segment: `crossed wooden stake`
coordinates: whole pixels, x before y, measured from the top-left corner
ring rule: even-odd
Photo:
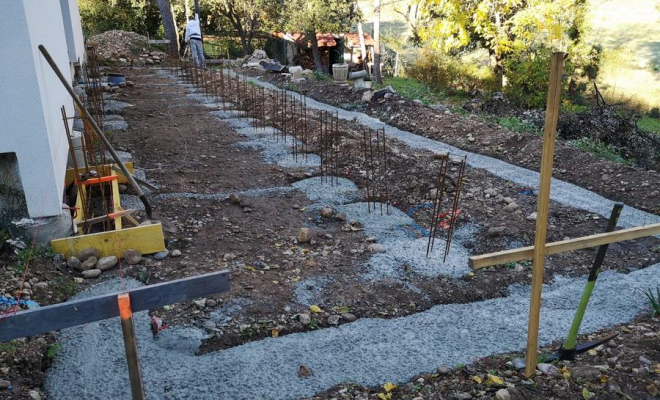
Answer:
[[[548,214],[557,124],[560,105],[561,82],[564,66],[565,53],[557,52],[552,55],[548,96],[543,138],[543,143],[537,209],[537,214],[534,246],[470,257],[469,263],[472,268],[481,268],[489,266],[533,258],[533,268],[529,317],[525,375],[529,377],[535,374],[537,363],[538,338],[544,263],[544,259],[546,255],[571,251],[660,234],[660,224],[655,224],[588,236],[546,244]]]
[[[136,338],[133,321],[133,313],[228,291],[230,287],[230,279],[228,270],[211,273],[143,287],[125,292],[104,295],[47,306],[41,308],[19,312],[0,323],[0,342],[90,323],[120,316],[133,400],[143,400],[145,396],[140,369]]]

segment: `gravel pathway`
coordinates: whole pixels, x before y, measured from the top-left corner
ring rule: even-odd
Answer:
[[[203,335],[188,327],[181,327],[156,340],[151,337],[148,313],[142,312],[135,314],[139,350],[148,399],[221,399],[225,400],[290,399],[313,395],[339,384],[353,382],[368,386],[382,385],[386,382],[404,383],[417,374],[429,373],[442,364],[450,367],[492,354],[522,350],[525,346],[529,291],[528,287],[514,287],[509,297],[467,304],[438,305],[422,313],[395,319],[361,319],[353,323],[306,333],[297,333],[274,339],[270,338],[196,357],[193,352]],[[75,328],[63,332],[63,347],[47,374],[45,386],[50,399],[131,399],[119,320],[115,318],[86,326],[82,331]],[[646,301],[637,288],[660,285],[660,263],[626,275],[612,272],[601,274],[582,328],[585,333],[630,320],[646,308]],[[564,279],[544,288],[540,338],[541,345],[546,345],[566,334],[585,279]],[[114,280],[100,284],[77,297],[87,297],[120,290],[120,281]],[[301,364],[314,371],[309,378],[299,378],[297,371]],[[129,286],[139,285],[129,281]]]

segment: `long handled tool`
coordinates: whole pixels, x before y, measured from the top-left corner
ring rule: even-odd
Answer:
[[[585,288],[583,290],[572,324],[567,337],[558,352],[551,355],[546,359],[546,363],[555,360],[574,360],[576,355],[596,347],[614,338],[617,334],[610,335],[597,341],[576,345],[577,338],[581,324],[602,265],[609,245],[605,244],[599,247],[597,254],[589,274]],[[613,208],[605,232],[610,232],[614,231],[623,207],[623,203],[616,203]]]
[[[165,230],[173,233],[176,232],[176,227],[167,220],[154,216],[151,205],[149,201],[133,177],[123,163],[106,137],[94,119],[89,113],[79,98],[75,94],[73,89],[60,70],[46,49],[43,45],[39,45],[38,48],[68,92],[77,106],[82,111],[92,127],[95,133],[104,144],[106,148],[114,160],[121,170],[122,174],[127,178],[131,186],[144,205],[147,218],[151,220],[158,220],[162,225]]]

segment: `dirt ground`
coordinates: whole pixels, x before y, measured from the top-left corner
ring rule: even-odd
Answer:
[[[362,92],[353,90],[352,86],[339,86],[330,82],[306,81],[297,84],[299,91],[317,100],[337,106],[366,113],[393,126],[473,152],[500,159],[509,163],[537,171],[539,170],[542,139],[538,136],[526,133],[514,133],[491,123],[479,121],[472,114],[468,118],[448,111],[421,105],[396,95],[390,98],[367,103],[362,101]],[[626,166],[598,158],[586,152],[569,146],[564,142],[558,141],[556,148],[554,176],[593,191],[611,200],[620,201],[651,213],[660,213],[660,172],[658,168],[646,170]],[[260,73],[250,69],[247,73],[283,87],[287,81],[279,75]]]
[[[169,251],[180,250],[181,255],[158,260],[147,257],[138,265],[122,267],[122,274],[150,284],[223,269],[231,271],[231,292],[150,311],[167,325],[192,324],[207,330],[213,336],[200,347],[200,353],[215,351],[271,336],[275,337],[306,330],[327,329],[362,318],[393,318],[420,312],[438,304],[464,303],[507,296],[509,284],[529,282],[531,271],[527,262],[485,269],[459,279],[444,277],[430,278],[411,273],[403,279],[361,280],[370,242],[359,227],[335,213],[328,218],[306,208],[312,203],[298,191],[284,191],[235,199],[191,199],[176,194],[229,194],[251,189],[285,187],[301,179],[319,175],[318,170],[284,168],[264,162],[259,151],[234,145],[245,140],[227,124],[208,113],[212,109],[187,96],[187,90],[152,70],[123,70],[135,85],[121,90],[113,97],[133,105],[121,112],[130,126],[127,131],[111,135],[117,149],[131,153],[136,166],[168,196],[153,197],[154,208],[177,225],[179,231],[166,237]],[[528,386],[515,373],[502,375],[522,392],[511,391],[512,398],[579,398],[583,386],[607,399],[618,384],[623,398],[649,398],[654,395],[650,385],[658,386],[658,321],[641,318],[637,323],[611,329],[621,333],[616,347],[606,347],[568,368],[572,369],[614,361],[605,381],[600,377],[579,385],[566,378],[539,376]],[[479,228],[468,244],[473,255],[532,244],[535,221],[528,217],[536,210],[536,196],[485,171],[469,168],[462,192],[458,225],[471,224]],[[442,114],[410,102],[369,105],[365,112],[393,116],[392,125],[534,169],[540,157],[540,139],[515,134],[462,117]],[[585,153],[562,146],[558,149],[559,177],[614,199],[626,199],[627,203],[652,212],[659,210],[660,175],[655,171],[637,171],[593,158]],[[393,140],[388,143],[388,183],[391,204],[404,211],[430,200],[439,166],[436,156]],[[473,379],[492,370],[504,374],[509,355],[493,357],[434,376],[427,376],[385,394],[386,398],[458,398],[458,392],[488,398],[499,386],[488,386]],[[0,398],[27,398],[29,390],[40,391],[44,372],[57,349],[49,333],[0,350],[0,379],[11,381],[13,391],[0,390]],[[59,303],[95,281],[73,284],[74,273],[59,258],[44,254],[33,264],[29,277],[50,282],[49,290],[33,296],[42,304]],[[549,242],[603,231],[607,221],[591,213],[551,203]],[[652,237],[610,246],[604,269],[627,272],[632,265],[647,266],[660,261],[660,241]],[[363,201],[367,182],[362,171],[362,126],[346,122],[340,129],[339,171],[358,185]],[[595,255],[594,249],[548,257],[544,281],[551,282],[557,275],[584,276]],[[326,83],[306,83],[305,90],[314,97],[332,104],[344,103],[356,96]],[[376,398],[385,390],[343,386],[317,398]],[[296,301],[301,291],[299,282],[313,282],[301,290],[314,292],[317,279],[323,279],[319,314]],[[5,251],[0,260],[4,275],[11,279],[4,291],[11,291],[18,285],[17,256]],[[450,209],[457,172],[453,164],[442,209]],[[420,226],[429,227],[431,210],[424,210],[410,214]],[[223,324],[215,323],[211,314],[229,308],[236,309]],[[302,227],[312,228],[312,241],[300,244],[296,238]],[[312,125],[309,149],[316,152],[317,130]],[[603,170],[618,183],[602,183]],[[464,135],[470,131],[478,140],[471,144]],[[640,367],[640,355],[652,362]],[[434,121],[419,127],[415,121]],[[568,169],[580,164],[580,173]],[[310,111],[311,122],[319,115]],[[270,105],[266,114],[274,115]]]

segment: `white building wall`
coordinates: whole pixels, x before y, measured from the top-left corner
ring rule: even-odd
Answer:
[[[37,48],[40,43],[45,46],[59,67],[66,74],[69,70],[69,56],[60,4],[59,0],[11,0],[3,3],[3,11],[0,16],[0,51],[0,85],[0,153],[15,152],[17,157],[20,176],[30,217],[61,215],[65,173],[68,151],[68,143],[61,115],[60,107],[64,104],[68,115],[73,115],[73,102]]]
[[[80,16],[77,0],[60,0],[61,7],[69,57],[69,61],[72,63],[84,62],[85,51],[84,40]]]

